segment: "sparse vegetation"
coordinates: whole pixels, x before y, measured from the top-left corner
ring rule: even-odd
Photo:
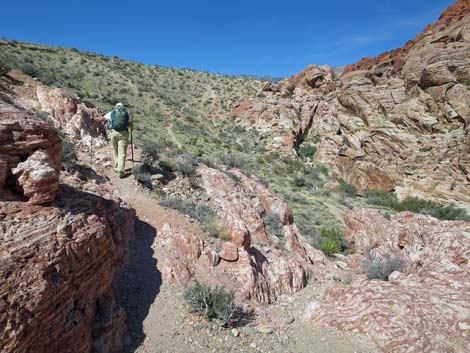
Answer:
[[[268,213],[264,218],[264,224],[268,233],[269,234],[274,236],[278,238],[284,238],[283,223],[277,214],[273,213]]]
[[[395,271],[402,272],[404,265],[404,261],[402,257],[396,256],[386,255],[382,257],[374,256],[369,253],[364,261],[362,265],[364,271],[366,272],[369,279],[379,279],[384,281],[388,281],[388,277]]]
[[[444,206],[432,201],[422,199],[414,197],[407,197],[406,199],[394,205],[394,209],[398,212],[407,211],[429,215],[439,219],[448,220],[461,220],[470,221],[470,217],[465,210],[455,207],[454,205]]]
[[[185,154],[182,159],[177,165],[177,169],[184,175],[188,177],[195,175],[196,171],[196,165],[197,165],[195,157],[189,154]]]
[[[167,198],[160,201],[160,205],[178,210],[181,212],[200,222],[200,227],[210,235],[210,236],[226,240],[230,239],[230,234],[223,228],[222,223],[219,219],[215,211],[210,206],[194,202],[194,201],[177,198]]]
[[[198,282],[187,289],[185,293],[185,298],[192,312],[197,312],[203,315],[208,320],[215,320],[219,325],[224,326],[228,323],[233,316],[236,310],[235,299],[235,293],[232,291],[228,292],[222,287],[211,288]]]
[[[355,197],[357,196],[357,192],[356,188],[352,185],[348,183],[344,180],[343,179],[339,179],[339,180],[341,191],[343,194],[349,197]]]
[[[306,145],[308,146],[304,146],[300,147],[299,151],[299,155],[302,157],[307,158],[313,158],[316,152],[316,147],[312,145]]]
[[[319,240],[316,241],[319,243],[320,250],[324,251],[323,250],[323,244],[335,243],[336,247],[335,250],[338,254],[339,252],[346,253],[348,249],[348,244],[345,237],[345,233],[342,229],[335,227],[323,227],[319,229]],[[329,249],[333,249],[333,245],[328,245]],[[326,254],[328,256],[332,256],[327,254]]]
[[[394,208],[396,204],[397,206],[398,200],[395,194],[393,193],[388,192],[380,190],[367,190],[366,195],[366,202],[371,205],[382,206],[392,208]]]
[[[338,244],[335,240],[327,240],[321,244],[320,249],[326,256],[330,257],[334,255],[335,254],[340,252],[340,248]]]
[[[150,164],[158,160],[160,154],[164,147],[165,146],[163,146],[152,141],[146,140],[145,140],[142,145],[142,156],[145,162]]]
[[[152,181],[152,175],[149,171],[149,165],[143,164],[138,164],[140,165],[136,165],[132,170],[132,173],[137,181],[144,186],[151,189],[153,188]]]

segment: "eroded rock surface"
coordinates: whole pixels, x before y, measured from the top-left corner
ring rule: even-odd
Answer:
[[[19,163],[16,167],[12,169],[12,173],[17,179],[17,183],[25,196],[29,197],[29,204],[41,204],[53,201],[59,188],[59,175],[47,153],[41,150],[37,150],[24,162]]]
[[[316,267],[321,266],[326,262],[325,255],[314,248],[302,236],[295,225],[292,211],[287,204],[275,196],[254,177],[250,177],[236,169],[226,171],[201,165],[196,169],[201,178],[201,185],[208,197],[210,202],[216,209],[225,229],[231,236],[231,241],[223,243],[217,252],[210,243],[204,243],[194,235],[182,234],[166,226],[158,239],[160,246],[165,248],[168,255],[164,260],[162,274],[172,283],[186,283],[198,278],[194,263],[205,251],[207,259],[206,270],[211,266],[216,266],[221,260],[224,264],[224,268],[238,280],[241,297],[246,300],[252,300],[263,303],[273,303],[283,294],[292,294],[302,289],[313,279]],[[266,217],[269,213],[279,218],[279,228],[276,234],[271,234],[266,227]],[[230,177],[227,172],[236,177],[239,182]]]
[[[122,351],[125,329],[125,312],[117,305],[112,284],[118,269],[126,260],[126,244],[134,233],[134,212],[121,206],[108,182],[84,166],[73,174],[64,171],[59,175],[61,168],[62,144],[58,132],[51,123],[18,104],[24,97],[0,89],[0,351],[7,353],[92,352],[109,353]]]
[[[347,237],[351,244],[351,254],[348,258],[350,265],[359,266],[368,251],[377,257],[392,256],[401,256],[405,261],[405,269],[401,272],[395,272],[390,275],[388,282],[377,280],[357,280],[348,286],[335,286],[329,289],[319,302],[312,303],[307,311],[307,315],[312,322],[346,331],[365,333],[373,337],[384,352],[466,352],[470,344],[470,281],[470,223],[461,221],[440,221],[428,216],[405,213],[398,214],[388,221],[375,211],[355,209],[347,217]]]
[[[342,75],[337,77],[330,67],[311,66],[302,72],[273,86],[266,87],[263,98],[248,98],[234,110],[240,126],[258,131],[266,140],[270,148],[286,155],[296,155],[301,144],[314,144],[317,148],[315,162],[328,166],[334,176],[354,185],[362,195],[367,189],[397,190],[399,195],[421,195],[445,202],[452,201],[468,205],[470,201],[468,190],[470,178],[469,170],[468,143],[463,121],[470,118],[470,62],[468,56],[470,48],[470,1],[459,0],[442,15],[438,22],[429,26],[418,36],[403,47],[375,58],[366,58],[357,64],[347,67]]]

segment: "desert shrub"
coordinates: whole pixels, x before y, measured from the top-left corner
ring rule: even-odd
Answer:
[[[232,291],[228,292],[222,287],[211,288],[203,284],[197,282],[187,289],[184,296],[192,312],[197,312],[203,315],[208,320],[213,320],[223,326],[227,324],[233,316],[236,310],[235,299],[235,293]]]
[[[461,220],[470,221],[470,217],[465,210],[454,206],[455,205],[444,206],[432,201],[422,199],[414,197],[408,197],[395,205],[394,209],[399,212],[406,211],[411,211],[411,212],[429,215],[439,219],[450,220]]]
[[[24,72],[26,74],[32,77],[36,77],[40,76],[40,70],[30,64],[23,65],[25,66],[20,67],[20,70]]]
[[[384,281],[388,281],[389,275],[395,271],[402,271],[404,266],[404,262],[403,258],[399,257],[392,257],[391,255],[387,255],[383,257],[374,256],[368,253],[366,258],[362,264],[363,270],[366,272],[369,279],[379,279]]]
[[[201,226],[206,233],[211,236],[222,240],[227,241],[231,240],[231,235],[224,227],[222,223],[218,217],[217,216],[213,216],[204,223]]]
[[[0,66],[0,76],[2,76],[6,74],[10,71],[10,67],[8,65],[1,63]]]
[[[340,189],[343,194],[349,197],[355,197],[357,196],[357,192],[356,187],[346,182],[345,180],[341,179],[339,181],[340,185]]]
[[[184,175],[188,177],[195,175],[196,171],[196,161],[195,157],[189,154],[185,154],[183,157],[182,161],[178,162],[177,167],[178,170]]]
[[[68,170],[72,169],[78,159],[76,153],[75,146],[67,137],[63,136],[61,136],[62,144],[62,161],[61,159],[63,169]]]
[[[160,201],[160,205],[178,210],[183,213],[200,222],[200,227],[212,237],[228,240],[231,236],[223,227],[221,222],[216,213],[210,206],[189,200],[177,198],[167,198]]]
[[[234,153],[225,153],[222,157],[221,159],[222,163],[229,167],[234,168],[242,169],[246,166],[247,162],[240,154]]]
[[[152,141],[146,140],[145,140],[142,145],[142,152],[143,158],[145,162],[152,163],[158,160],[160,154],[164,147],[165,146],[163,146]]]
[[[316,152],[316,147],[312,145],[306,145],[308,146],[304,146],[300,147],[299,151],[299,155],[302,157],[309,158],[313,158]]]
[[[264,219],[264,223],[266,230],[269,234],[277,237],[278,238],[282,238],[284,235],[283,227],[283,223],[277,214],[272,213],[268,213],[265,217]]]
[[[423,147],[418,150],[421,152],[428,152],[432,150],[434,148],[431,146],[426,146],[428,147]]]
[[[340,253],[340,247],[337,242],[338,241],[333,240],[329,240],[322,242],[320,246],[320,250],[327,256],[330,257],[337,253]]]
[[[465,83],[466,86],[469,87],[470,87],[470,80],[466,80]]]
[[[323,165],[319,165],[319,166],[315,168],[317,169],[319,173],[324,175],[327,176],[329,175],[329,171],[327,167]]]
[[[331,241],[336,243],[338,247],[338,252],[346,253],[348,249],[348,244],[345,237],[345,233],[342,229],[334,227],[321,227],[319,230],[319,235],[320,251],[321,249],[321,245],[326,242],[330,242]]]
[[[298,171],[295,176],[293,181],[295,186],[300,187],[302,187],[306,185],[306,181],[302,172],[300,171]]]
[[[398,202],[396,195],[393,193],[388,192],[381,190],[367,190],[366,193],[366,201],[367,203],[372,205],[383,206],[391,208],[394,208],[395,206]]]
[[[225,172],[226,175],[233,180],[236,184],[240,184],[241,180],[238,176],[230,172]]]
[[[152,173],[149,172],[148,169],[147,165],[143,164],[141,165],[137,165],[132,169],[132,173],[137,182],[138,182],[144,186],[151,189],[153,188],[152,181],[151,176],[152,178]]]

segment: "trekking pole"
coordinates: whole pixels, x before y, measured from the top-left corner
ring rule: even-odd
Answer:
[[[90,164],[93,164],[93,137],[91,137],[90,144]]]
[[[134,167],[134,152],[133,137],[133,131],[131,128],[131,152],[132,164],[133,169]]]

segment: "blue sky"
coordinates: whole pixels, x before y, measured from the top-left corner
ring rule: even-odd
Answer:
[[[75,48],[124,58],[150,64],[189,68],[227,74],[251,74],[284,77],[297,73],[309,64],[328,64],[333,66],[353,63],[365,56],[374,56],[402,45],[417,34],[428,24],[437,20],[442,11],[456,1],[452,0],[382,0],[330,1],[298,0],[283,1],[269,0],[240,0],[236,1],[216,0],[171,0],[99,1],[85,0],[67,1],[61,0],[47,1],[18,0],[1,3],[3,15],[0,27],[0,35],[9,39]]]

